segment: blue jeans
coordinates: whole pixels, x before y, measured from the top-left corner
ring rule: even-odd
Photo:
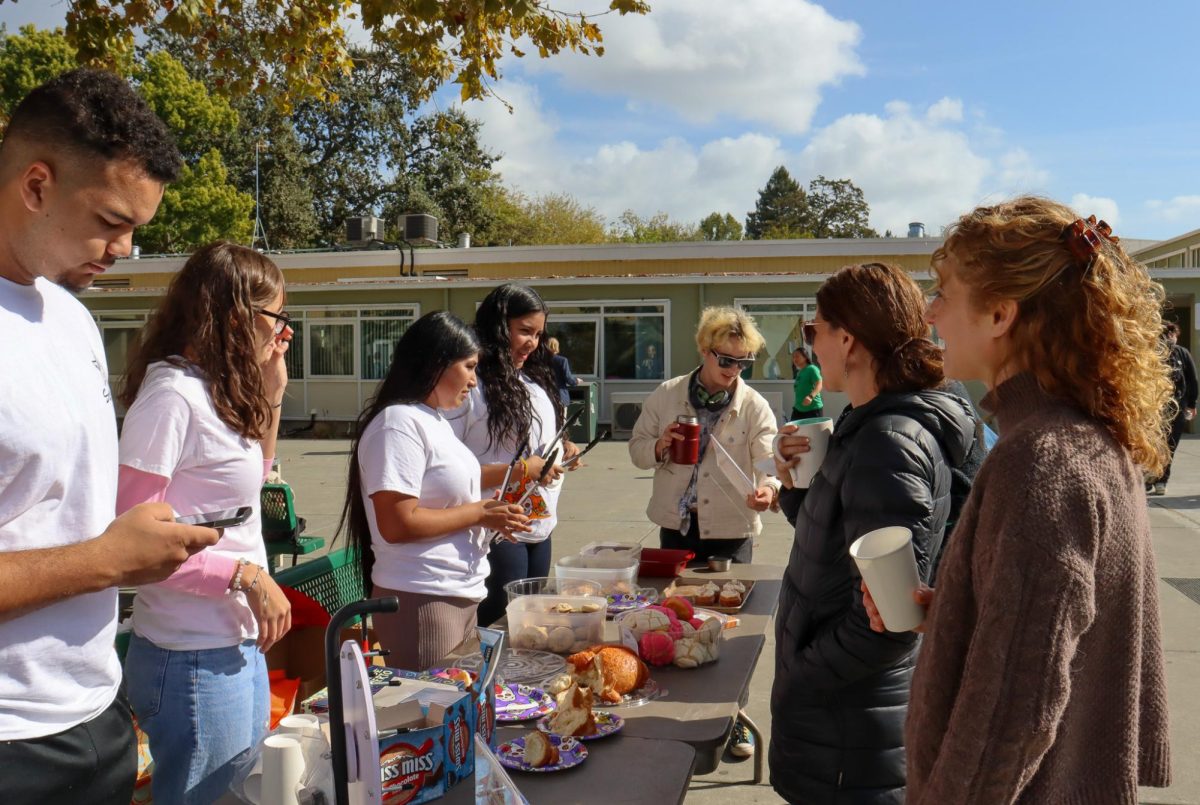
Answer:
[[[171,651],[133,634],[124,666],[130,702],[142,730],[147,734],[154,763],[152,787],[154,801],[184,805],[209,805],[227,793],[233,774],[233,760],[265,736],[269,714],[269,686],[265,658],[251,641],[225,648],[191,651]]]

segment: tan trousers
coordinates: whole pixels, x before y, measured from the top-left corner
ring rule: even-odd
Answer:
[[[474,634],[478,603],[462,598],[444,597],[392,590],[374,585],[372,598],[396,596],[401,604],[396,613],[374,613],[371,618],[381,647],[391,652],[384,659],[386,665],[406,670],[423,671],[433,666],[466,638]]]

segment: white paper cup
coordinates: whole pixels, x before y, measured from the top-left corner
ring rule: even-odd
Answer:
[[[304,772],[304,764],[303,753],[299,741],[288,735],[271,735],[264,740],[263,751],[263,772],[261,786],[261,805],[299,805],[298,796],[298,788]]]
[[[320,731],[320,721],[316,715],[308,714],[294,714],[285,717],[281,720],[276,731],[277,734],[296,734],[308,736],[316,736]]]
[[[778,433],[773,441],[772,450],[780,460],[786,460],[779,454],[779,440],[787,435],[808,437],[811,451],[800,455],[800,463],[790,469],[793,487],[798,488],[808,488],[824,460],[828,447],[830,437],[833,431],[833,419],[826,417],[818,417],[796,420],[786,424],[798,425],[797,432],[790,434]]]
[[[903,527],[887,527],[869,532],[858,538],[850,547],[850,555],[855,561],[887,629],[893,632],[906,632],[922,624],[926,612],[913,598],[919,586],[919,577],[915,554],[912,547],[912,531]]]

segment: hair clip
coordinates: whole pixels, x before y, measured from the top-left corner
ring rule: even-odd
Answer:
[[[1094,214],[1085,219],[1079,218],[1064,228],[1062,235],[1068,247],[1081,266],[1087,267],[1101,247],[1102,238],[1114,244],[1119,243],[1119,238],[1113,235],[1111,227],[1104,220],[1098,221]]]

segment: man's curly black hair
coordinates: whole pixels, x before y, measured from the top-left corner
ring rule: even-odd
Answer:
[[[178,179],[182,160],[170,130],[124,78],[108,71],[77,67],[33,89],[14,110],[5,133],[5,141],[18,139],[41,144],[87,157],[100,157],[107,161],[118,159],[138,162],[150,177],[165,183]]]

